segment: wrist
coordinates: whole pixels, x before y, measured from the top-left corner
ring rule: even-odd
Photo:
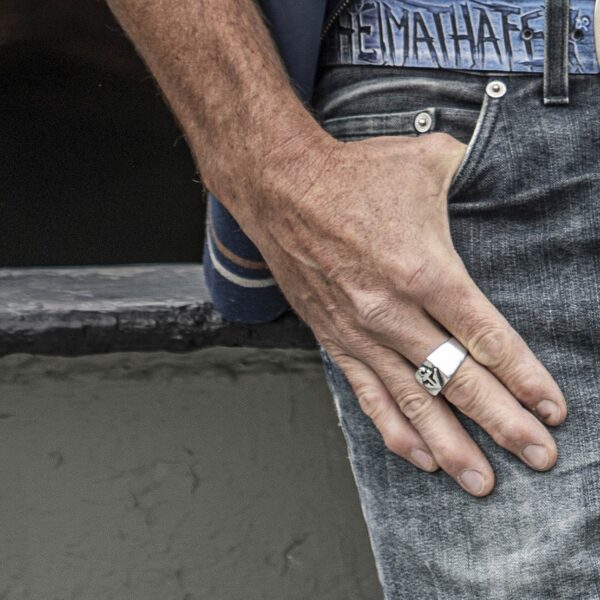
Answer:
[[[227,147],[220,157],[214,155],[210,165],[201,160],[203,179],[209,190],[216,195],[251,238],[259,237],[263,228],[273,221],[276,216],[304,197],[321,174],[331,153],[341,144],[323,129],[304,107],[300,105],[298,110],[286,115],[280,111],[269,121],[251,131],[235,132],[227,142]]]
[[[266,210],[289,207],[302,201],[322,173],[331,155],[341,143],[324,130],[316,121],[309,117],[311,122],[289,130],[288,134],[271,147],[261,160],[260,174],[256,181],[260,187],[256,190],[261,202]]]

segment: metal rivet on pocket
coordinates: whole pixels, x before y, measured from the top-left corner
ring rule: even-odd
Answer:
[[[417,132],[422,133],[428,132],[431,128],[432,124],[432,118],[430,114],[426,112],[420,112],[415,118],[414,122],[414,126]]]
[[[491,81],[486,87],[486,92],[490,97],[495,98],[499,98],[505,95],[507,90],[506,86],[503,82],[499,81]]]

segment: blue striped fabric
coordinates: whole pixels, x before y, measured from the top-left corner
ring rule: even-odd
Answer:
[[[289,305],[277,285],[258,250],[244,233],[228,211],[213,194],[209,194],[207,208],[206,231],[203,259],[204,273],[214,307],[226,320],[250,323],[258,323],[272,321],[288,309]],[[261,5],[290,77],[295,84],[302,99],[307,103],[312,94],[320,44],[320,36],[327,0],[262,0]]]
[[[288,308],[288,304],[278,287],[260,253],[244,233],[228,211],[213,195],[209,195],[207,208],[206,229],[203,263],[205,277],[213,304],[225,319],[250,323],[258,323],[272,320],[283,313]]]

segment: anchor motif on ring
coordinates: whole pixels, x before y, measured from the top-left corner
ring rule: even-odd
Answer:
[[[417,371],[416,375],[421,384],[436,395],[443,387],[443,378],[441,373],[438,368],[434,366],[422,365]]]

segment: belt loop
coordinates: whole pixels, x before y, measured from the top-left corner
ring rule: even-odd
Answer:
[[[544,47],[544,73],[543,82],[544,104],[549,105],[569,104],[569,27],[570,5],[569,0],[545,0]]]

